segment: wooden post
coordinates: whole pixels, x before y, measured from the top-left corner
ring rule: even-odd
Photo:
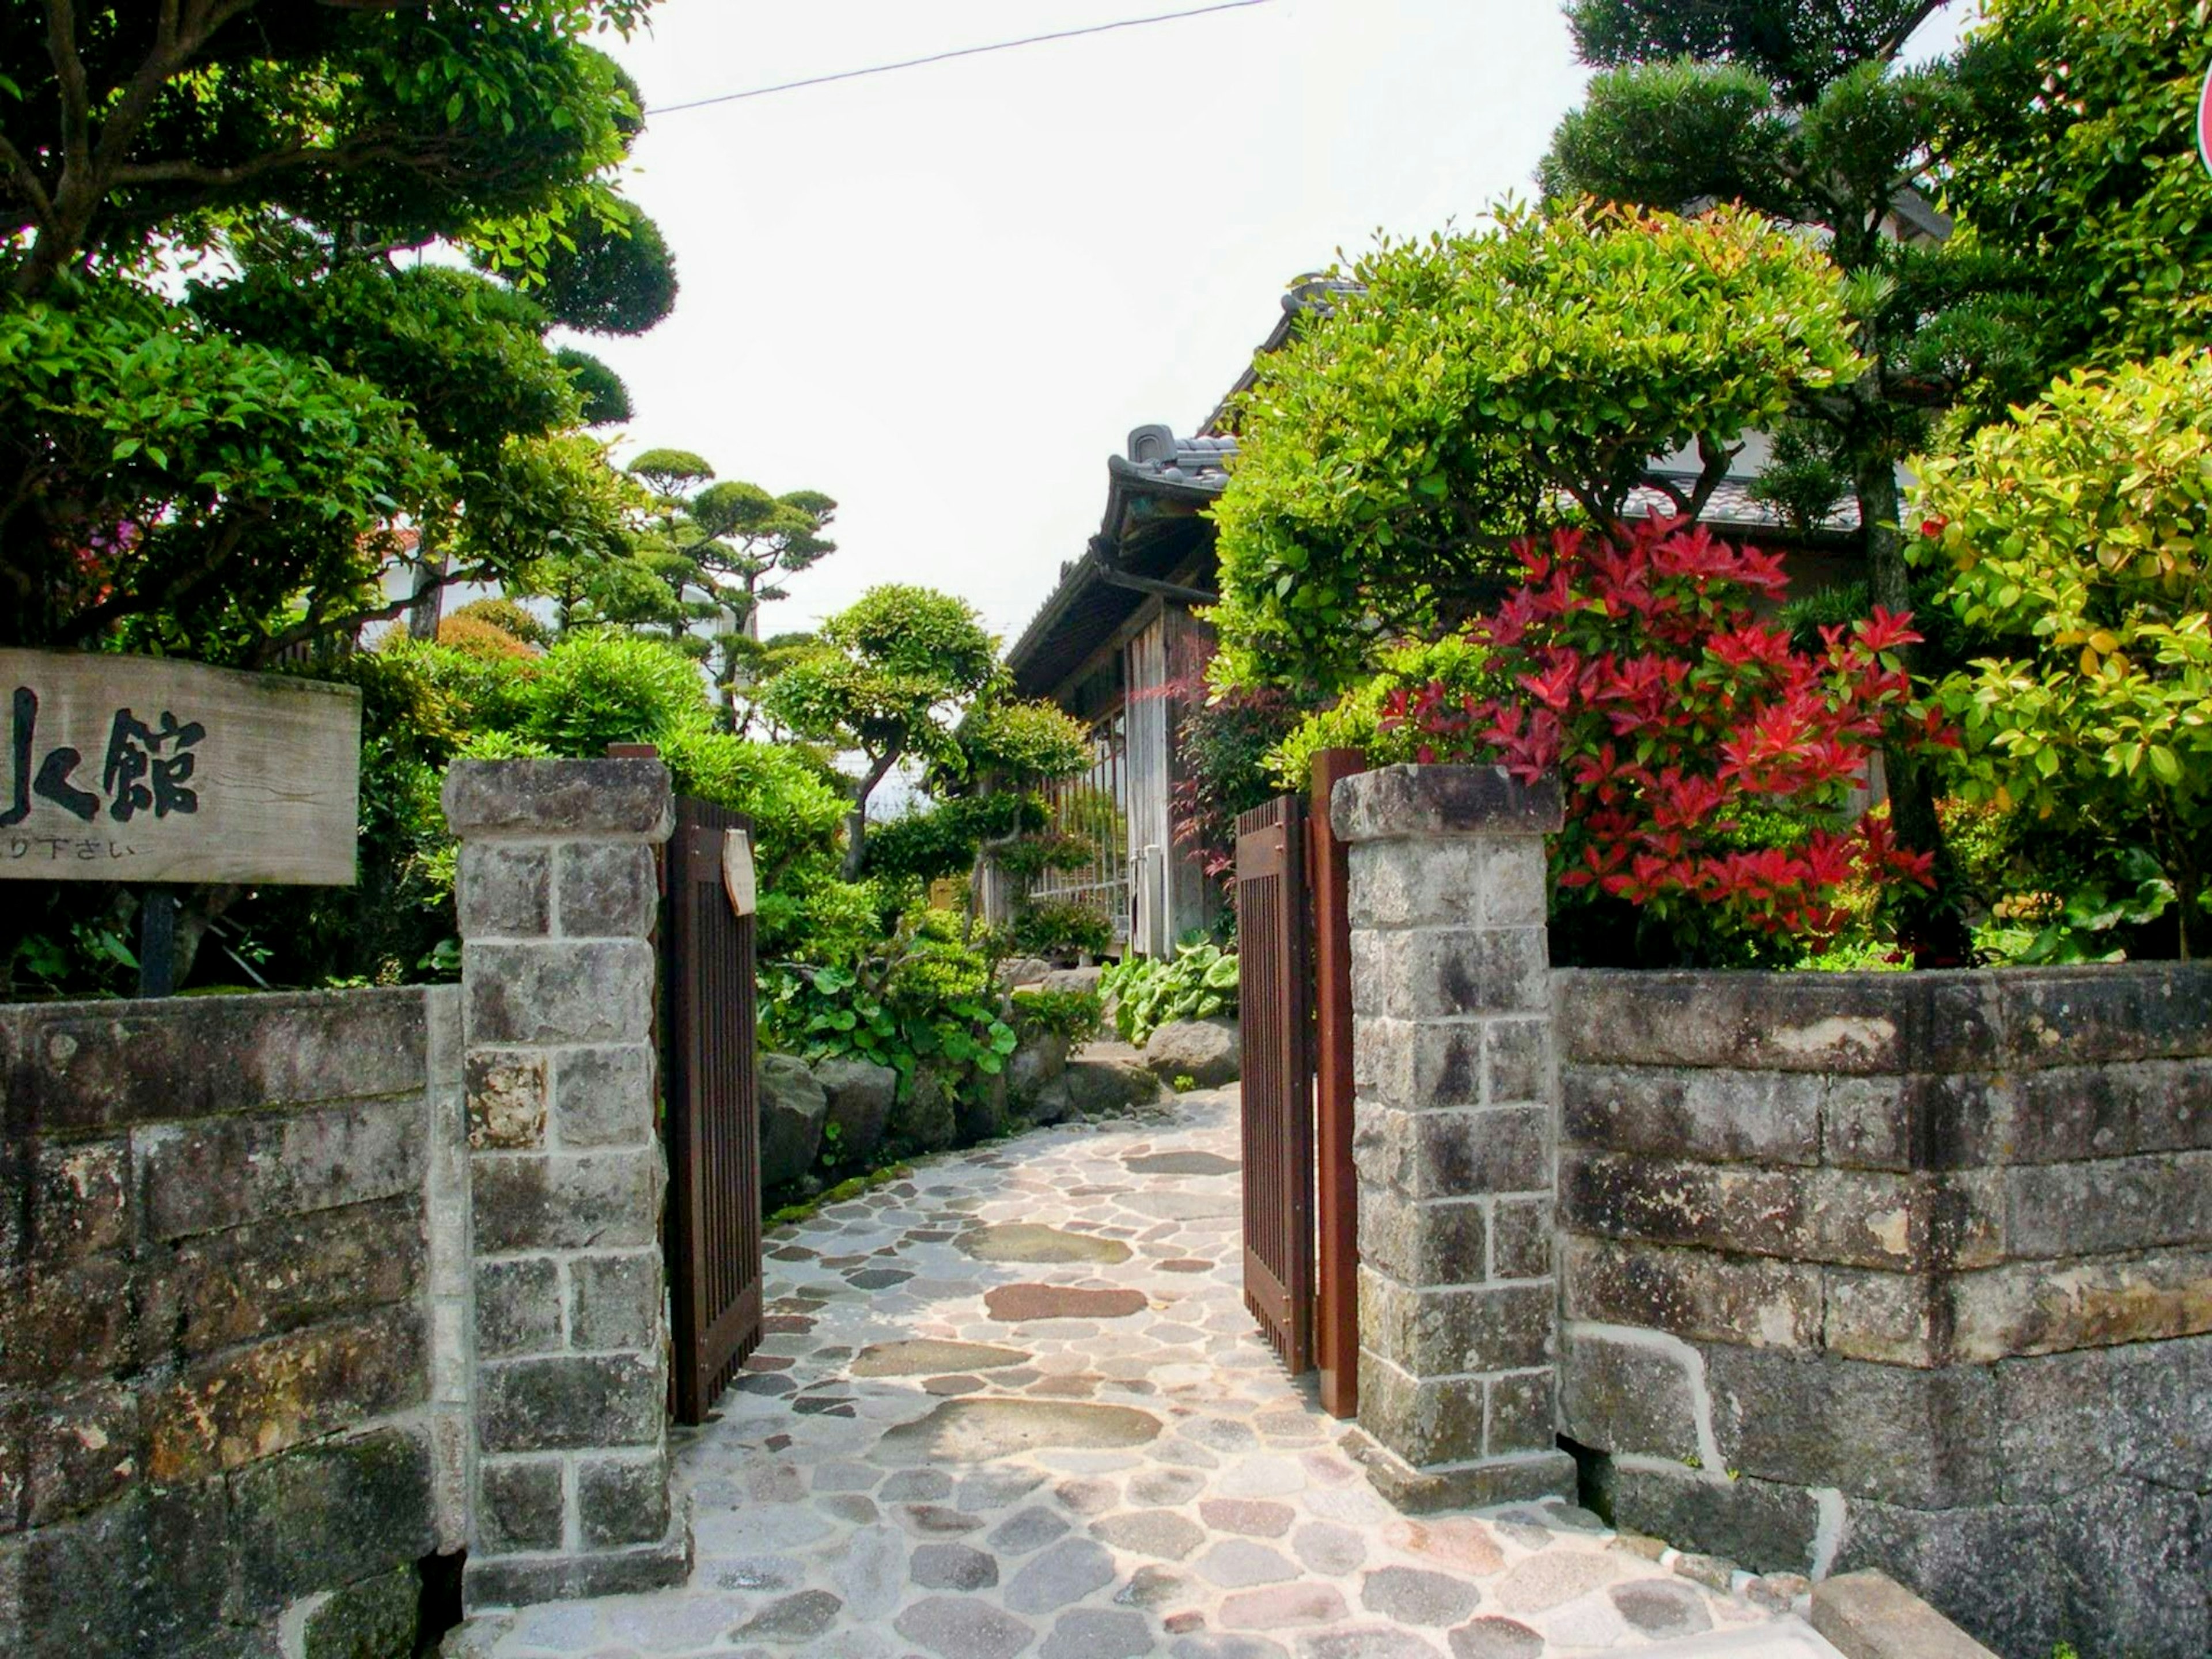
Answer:
[[[1340,1420],[1358,1414],[1358,1183],[1353,1162],[1353,1030],[1351,989],[1348,855],[1330,823],[1330,796],[1339,780],[1366,770],[1364,757],[1355,749],[1329,749],[1316,753],[1313,763],[1313,806],[1308,820],[1315,945],[1316,1077],[1317,1273],[1315,1341],[1323,1408]]]
[[[166,998],[175,994],[175,931],[179,902],[174,892],[164,887],[145,889],[142,900],[140,917],[138,996],[144,999]]]

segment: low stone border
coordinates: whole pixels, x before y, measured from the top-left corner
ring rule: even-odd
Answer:
[[[1812,1589],[1809,1620],[1814,1630],[1850,1659],[1997,1659],[1993,1652],[1968,1637],[1927,1603],[1881,1571],[1869,1570],[1830,1578]]]

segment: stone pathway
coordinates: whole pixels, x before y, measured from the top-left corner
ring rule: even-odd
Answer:
[[[684,1590],[526,1610],[495,1642],[495,1656],[762,1655],[762,1659],[1553,1659],[1600,1652],[1787,1659],[1834,1656],[1799,1620],[1694,1582],[1619,1543],[1584,1511],[1525,1505],[1479,1516],[1402,1519],[1370,1489],[1307,1386],[1286,1381],[1241,1302],[1235,1091],[1186,1095],[1155,1121],[1069,1126],[919,1167],[914,1177],[771,1237],[769,1335],[711,1425],[680,1453],[696,1504],[696,1570]]]

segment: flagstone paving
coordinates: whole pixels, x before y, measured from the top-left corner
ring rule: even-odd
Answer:
[[[1795,1617],[1689,1579],[1615,1540],[1592,1516],[1565,1505],[1519,1506],[1476,1516],[1401,1518],[1370,1490],[1308,1385],[1286,1380],[1241,1302],[1235,1090],[1186,1095],[1149,1120],[1070,1126],[919,1166],[911,1177],[771,1237],[767,1336],[758,1354],[679,1457],[695,1504],[697,1567],[683,1590],[525,1610],[491,1644],[496,1656],[751,1655],[810,1659],[1558,1659],[1596,1653],[1808,1659],[1835,1653]]]

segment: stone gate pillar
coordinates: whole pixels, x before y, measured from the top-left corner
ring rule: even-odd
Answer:
[[[1558,1295],[1551,1239],[1556,1142],[1544,838],[1563,822],[1557,783],[1522,786],[1495,768],[1400,766],[1344,779],[1332,793],[1334,827],[1350,848],[1350,909],[1359,1215],[1359,1425],[1376,1443],[1370,1473],[1384,1494],[1407,1510],[1474,1506],[1575,1491],[1575,1466],[1554,1443]]]
[[[689,1521],[672,1506],[666,1439],[664,1268],[659,1237],[665,1173],[654,1123],[657,875],[654,850],[673,827],[670,775],[658,760],[459,762],[445,782],[444,810],[460,845],[458,902],[463,945],[465,1062],[472,1260],[473,1496],[465,1594],[471,1609],[647,1589],[682,1581],[690,1569]]]

